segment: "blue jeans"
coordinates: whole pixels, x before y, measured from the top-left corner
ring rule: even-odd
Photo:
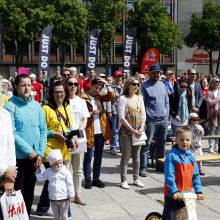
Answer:
[[[119,147],[118,139],[119,141],[118,132],[118,115],[116,114],[112,114],[112,120],[111,118],[112,126],[112,139],[110,141],[111,149],[117,148],[118,145]]]
[[[156,145],[156,160],[164,157],[164,152],[166,140],[166,136],[168,127],[168,123],[166,119],[164,119],[164,120],[156,122],[147,122],[147,131],[146,129],[147,138],[146,145],[145,145],[141,147],[140,160],[140,169],[146,169],[147,167],[147,160],[151,142],[154,137],[157,144]],[[156,168],[160,165],[156,163]]]
[[[91,162],[93,154],[93,150],[94,152],[93,171],[93,180],[99,180],[101,168],[102,161],[102,157],[104,145],[104,139],[103,134],[96,134],[98,135],[94,135],[94,145],[95,143],[94,150],[92,149],[94,148],[87,148],[87,152],[85,153],[84,160],[84,165],[83,163],[84,171],[85,181],[91,181]]]

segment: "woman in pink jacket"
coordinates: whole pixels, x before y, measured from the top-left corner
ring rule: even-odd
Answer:
[[[207,106],[209,123],[210,127],[210,135],[220,135],[220,92],[220,79],[216,77],[213,77],[210,82],[208,91],[206,95]],[[209,142],[209,152],[215,154],[215,149],[217,148],[218,144],[218,139],[210,139]]]

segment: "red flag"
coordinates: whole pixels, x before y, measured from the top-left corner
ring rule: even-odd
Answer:
[[[158,49],[154,48],[149,48],[145,53],[142,59],[141,68],[141,73],[144,74],[148,74],[150,66],[153,64],[157,63],[160,56],[160,53]]]

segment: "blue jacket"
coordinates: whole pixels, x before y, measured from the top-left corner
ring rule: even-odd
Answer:
[[[169,153],[166,158],[165,163],[165,183],[164,192],[165,196],[172,197],[174,193],[179,192],[187,191],[191,191],[192,186],[195,190],[195,193],[202,193],[202,189],[201,184],[199,171],[197,163],[194,156],[189,149],[185,151],[180,149],[179,150],[177,145],[174,145]]]
[[[16,154],[16,159],[23,159],[28,158],[28,156],[33,150],[37,154],[43,157],[46,148],[47,138],[47,128],[46,123],[45,116],[41,108],[40,104],[30,97],[27,101],[21,98],[16,96],[12,96],[12,97],[9,101],[4,107],[10,113],[12,120],[13,129],[15,138]]]

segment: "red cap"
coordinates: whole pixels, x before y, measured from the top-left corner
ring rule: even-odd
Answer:
[[[114,76],[122,76],[123,74],[121,70],[117,70],[114,72]]]

